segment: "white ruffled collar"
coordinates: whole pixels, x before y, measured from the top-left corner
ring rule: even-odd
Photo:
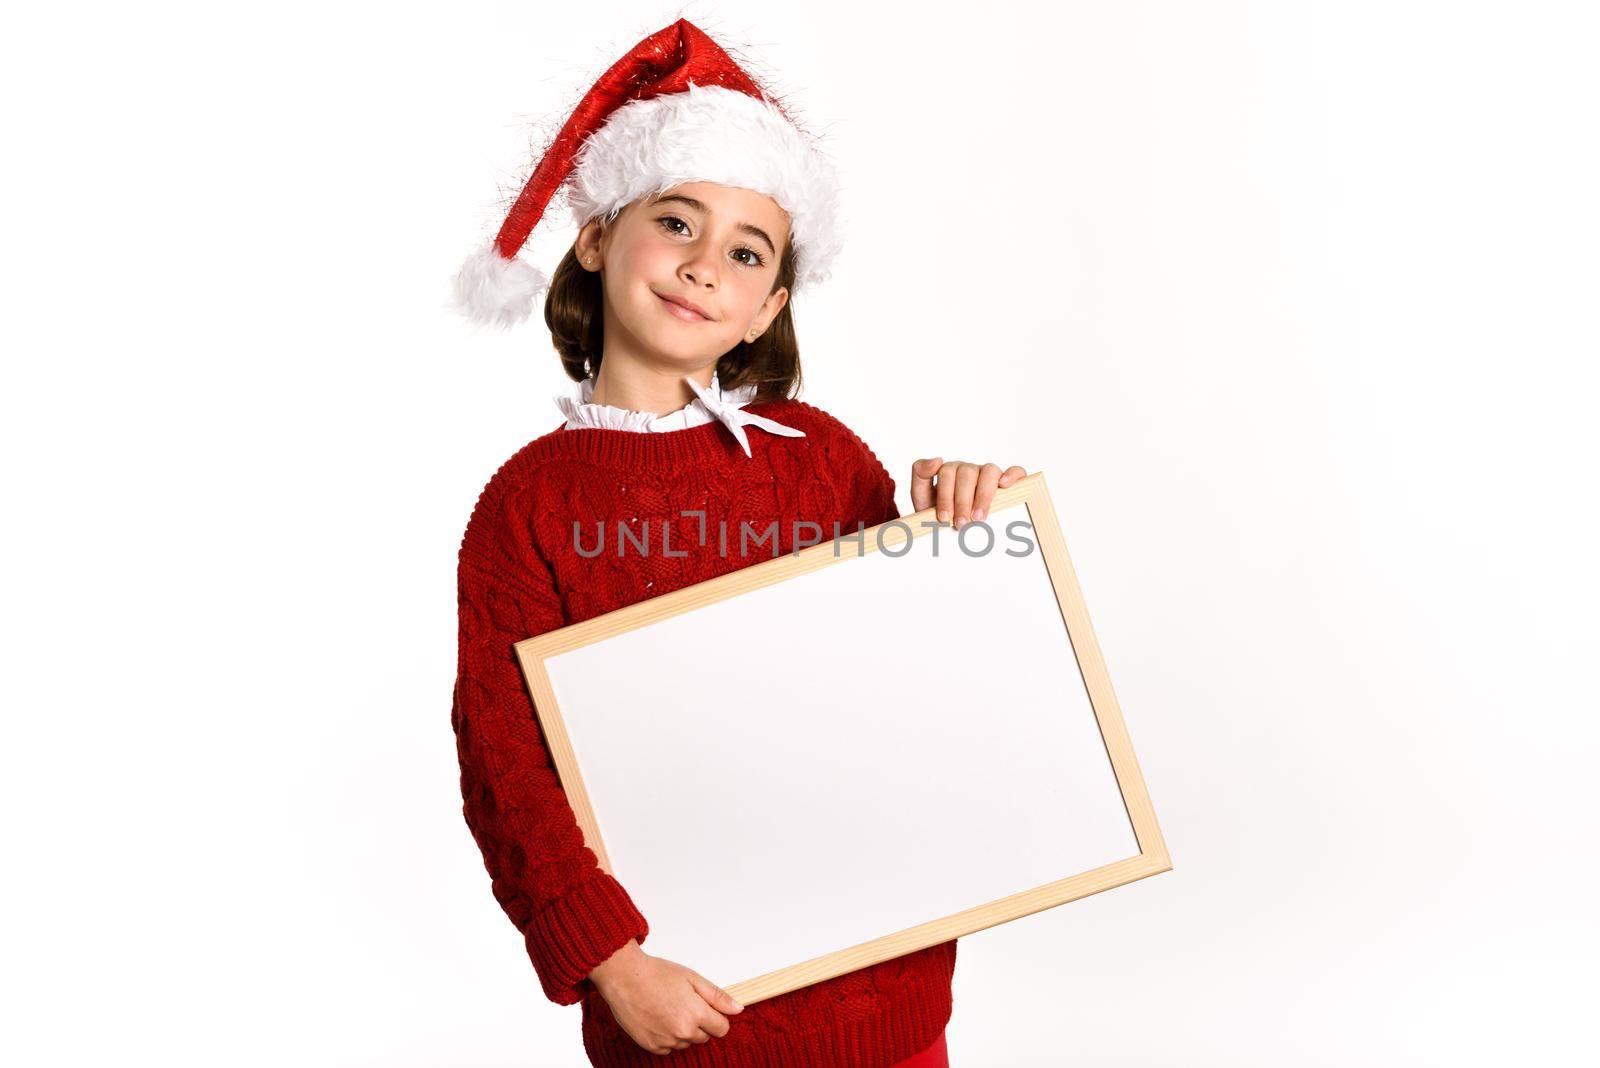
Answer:
[[[571,393],[558,395],[554,399],[567,419],[564,429],[594,428],[653,433],[683,430],[717,420],[727,426],[748,457],[751,453],[744,426],[756,426],[782,436],[803,437],[804,432],[778,423],[768,418],[743,411],[744,406],[752,402],[759,389],[757,384],[748,384],[733,390],[722,390],[715,370],[709,388],[703,387],[691,376],[683,376],[697,397],[675,412],[661,414],[632,410],[591,401],[596,382],[592,375],[576,385]]]

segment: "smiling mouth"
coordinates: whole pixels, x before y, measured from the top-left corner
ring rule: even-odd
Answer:
[[[683,306],[660,295],[656,294],[669,312],[685,322],[710,322],[709,318]]]

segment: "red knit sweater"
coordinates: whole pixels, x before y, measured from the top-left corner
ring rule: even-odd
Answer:
[[[559,783],[515,655],[513,643],[847,533],[896,518],[893,480],[871,449],[839,420],[804,401],[782,400],[747,405],[747,409],[804,432],[804,437],[781,437],[750,427],[748,458],[720,421],[664,433],[558,428],[524,446],[497,471],[476,501],[459,556],[459,667],[452,710],[466,820],[483,854],[497,900],[520,932],[546,996],[560,1004],[582,1003],[582,1039],[591,1063],[602,1068],[671,1065],[752,1068],[885,1068],[926,1048],[939,1037],[952,1012],[953,940],[753,1003],[731,1017],[729,1034],[662,1056],[645,1051],[621,1028],[587,974],[632,938],[646,944],[647,919],[620,883],[599,867]],[[618,523],[634,532],[618,556]],[[718,530],[726,522],[727,556],[720,554]],[[663,524],[669,528],[671,553],[662,552]],[[604,553],[592,555],[604,521]],[[573,543],[576,521],[586,556]],[[776,519],[775,537],[759,540]]]

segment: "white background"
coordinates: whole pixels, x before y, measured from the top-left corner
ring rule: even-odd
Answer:
[[[833,281],[796,301],[809,399],[854,426],[890,465],[906,512],[911,460],[933,454],[1044,470],[1176,866],[1172,872],[961,940],[949,1041],[952,1065],[1278,1065],[1575,1063],[1595,1057],[1596,857],[1596,309],[1596,22],[1582,3],[1261,2],[882,7],[851,4],[515,4],[35,5],[10,14],[0,70],[5,108],[5,745],[4,1059],[13,1064],[583,1065],[577,1009],[546,1002],[462,819],[449,708],[455,661],[455,553],[472,501],[501,460],[560,420],[550,397],[567,386],[539,319],[513,334],[477,334],[442,309],[450,273],[490,233],[537,145],[606,64],[681,13],[755,59],[822,133],[846,180],[854,229]],[[572,232],[555,228],[526,251],[548,270]]]

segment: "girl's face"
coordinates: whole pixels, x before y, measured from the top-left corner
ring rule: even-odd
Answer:
[[[786,302],[788,290],[775,286],[780,258],[789,239],[789,216],[769,197],[747,189],[706,182],[686,182],[629,204],[603,232],[597,219],[582,227],[575,245],[578,261],[588,269],[601,271],[607,357],[617,345],[640,356],[673,361],[687,370],[698,369],[764,331]]]

